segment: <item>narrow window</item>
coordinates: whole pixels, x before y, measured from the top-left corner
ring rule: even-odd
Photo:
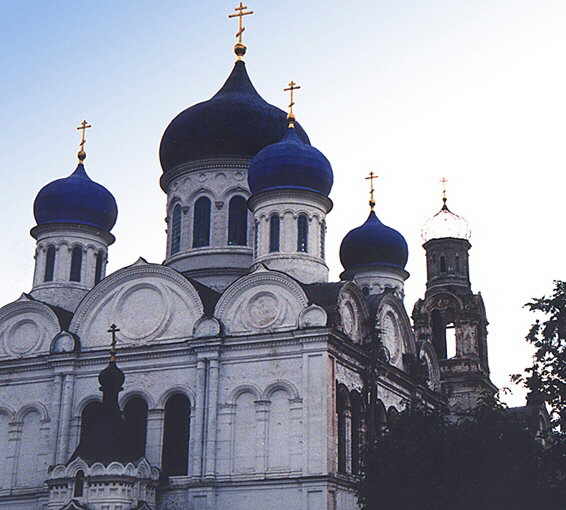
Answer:
[[[280,252],[280,218],[278,214],[273,214],[270,219],[270,247],[269,251],[273,253],[274,252]]]
[[[298,222],[297,251],[306,253],[308,250],[308,220],[306,214],[301,214],[298,218]]]
[[[320,248],[321,258],[325,260],[325,243],[326,229],[326,225],[325,220],[323,220],[320,227],[321,229]]]
[[[438,310],[433,310],[431,315],[432,337],[432,342],[437,354],[439,359],[447,359],[446,325],[442,316],[442,312]]]
[[[173,211],[171,223],[171,255],[176,254],[180,249],[181,235],[181,231],[182,211],[181,207],[178,203],[174,208]]]
[[[79,470],[76,474],[75,476],[74,487],[74,497],[83,497],[85,476],[83,471]]]
[[[459,256],[456,256],[455,259],[455,267],[456,273],[460,274],[460,260]]]
[[[162,468],[164,473],[168,476],[183,476],[188,474],[188,457],[190,422],[190,403],[186,396],[179,394],[175,394],[168,399],[165,408],[164,433],[162,459]]]
[[[210,242],[211,205],[210,199],[206,197],[200,197],[195,203],[194,211],[193,230],[193,247],[200,247],[209,246]]]
[[[54,275],[54,270],[56,251],[55,247],[51,245],[48,247],[46,255],[46,262],[44,278],[45,282],[53,281]]]
[[[145,456],[146,445],[148,406],[144,399],[140,397],[134,397],[128,401],[124,408],[124,417],[128,432],[128,438],[130,442],[130,451],[136,459]]]
[[[228,236],[228,244],[232,246],[247,246],[247,218],[248,216],[246,200],[243,196],[235,196],[230,200],[229,207]]]
[[[103,250],[100,250],[96,255],[95,276],[95,285],[99,283],[101,281],[102,277],[102,271],[104,258],[104,254]]]
[[[78,246],[75,246],[72,251],[71,264],[70,277],[70,281],[79,282],[81,281],[82,262],[83,252],[82,247]]]
[[[254,224],[254,244],[255,256],[256,258],[259,254],[259,221],[256,220]]]
[[[353,392],[351,396],[351,444],[352,450],[351,454],[352,464],[352,472],[356,474],[360,472],[360,461],[361,439],[361,431],[362,427],[361,416],[361,404],[362,402],[361,397],[357,392]]]
[[[446,331],[445,335],[446,341],[446,352],[447,360],[456,356],[456,334],[455,325],[452,323],[446,326]]]
[[[442,273],[446,273],[447,269],[446,260],[444,256],[441,256],[440,259],[440,272]]]

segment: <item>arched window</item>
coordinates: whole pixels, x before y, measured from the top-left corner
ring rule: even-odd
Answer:
[[[124,408],[124,416],[128,432],[128,437],[130,441],[130,450],[136,459],[145,456],[146,444],[148,406],[144,399],[140,397],[134,397],[127,402]]]
[[[460,274],[461,269],[460,268],[460,260],[459,256],[456,256],[455,259],[455,269],[456,273]]]
[[[193,228],[193,247],[200,247],[209,246],[210,242],[211,207],[211,202],[209,198],[202,196],[195,203],[194,209]]]
[[[80,470],[76,473],[75,477],[74,486],[73,497],[83,497],[84,490],[84,486],[85,478],[84,471]]]
[[[273,214],[270,218],[270,236],[269,243],[270,241],[269,250],[271,252],[280,252],[280,218],[278,214]]]
[[[433,310],[431,315],[432,335],[432,342],[435,349],[437,355],[439,359],[447,359],[447,352],[446,327],[444,319],[440,310]]]
[[[72,251],[71,262],[70,277],[70,281],[79,282],[81,281],[82,263],[83,251],[81,246],[75,246]]]
[[[229,203],[228,237],[228,244],[234,246],[247,246],[247,222],[248,214],[246,200],[243,196],[234,196]]]
[[[52,245],[48,247],[46,255],[46,262],[44,278],[45,282],[53,281],[54,275],[55,258],[56,254],[56,248]]]
[[[93,425],[97,417],[100,413],[102,404],[100,401],[95,401],[88,404],[83,410],[81,414],[80,442],[80,443],[84,443],[87,439],[91,433]]]
[[[440,259],[440,271],[441,273],[445,273],[447,272],[447,268],[446,259],[444,256],[441,256]]]
[[[352,464],[352,473],[356,474],[360,472],[361,464],[360,459],[360,455],[362,444],[362,396],[357,392],[355,391],[351,393],[351,446],[352,450],[351,454]]]
[[[181,233],[182,211],[180,204],[178,204],[174,207],[173,211],[171,223],[171,248],[170,252],[172,256],[180,251]]]
[[[297,224],[298,228],[297,243],[297,252],[308,252],[308,219],[305,214],[301,214],[298,218]]]
[[[190,423],[190,404],[188,398],[181,394],[174,394],[167,401],[165,408],[164,433],[162,459],[162,470],[168,476],[180,476],[187,475],[188,471],[188,455]]]
[[[96,253],[95,275],[95,285],[99,283],[101,281],[102,277],[102,273],[104,258],[105,255],[102,249]]]
[[[351,422],[349,423],[351,418],[350,413],[350,404],[347,390],[343,385],[338,385],[336,394],[337,434],[338,472],[345,473],[348,471],[348,462],[347,458],[349,454],[350,437],[350,428]]]

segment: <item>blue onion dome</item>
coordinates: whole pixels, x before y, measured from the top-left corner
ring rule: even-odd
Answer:
[[[388,266],[393,268],[404,269],[408,259],[408,248],[406,240],[399,232],[383,224],[372,209],[364,225],[350,231],[343,239],[340,249],[340,260],[346,271],[359,269],[369,266]]]
[[[165,173],[180,165],[193,161],[223,157],[252,158],[263,148],[280,140],[284,134],[286,113],[280,109],[268,103],[258,94],[248,75],[243,61],[237,61],[229,77],[221,89],[209,100],[195,105],[183,111],[173,119],[165,131],[160,144],[160,159],[162,168]],[[297,126],[298,135],[307,145],[310,139],[301,127]]]
[[[105,187],[91,180],[85,170],[84,166],[81,161],[70,176],[53,181],[42,188],[35,199],[34,206],[34,215],[38,225],[55,224],[76,224],[85,225],[109,232],[115,224],[117,217],[117,205],[114,197]]]
[[[333,183],[333,173],[330,162],[321,152],[301,139],[300,134],[295,127],[289,126],[283,140],[263,148],[252,160],[248,172],[248,182],[251,192],[255,194],[264,191],[278,189],[300,189],[307,190],[329,196]]]

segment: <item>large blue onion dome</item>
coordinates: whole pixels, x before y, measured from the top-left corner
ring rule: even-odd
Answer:
[[[238,157],[251,158],[263,148],[280,140],[284,134],[286,113],[280,109],[266,102],[258,93],[251,82],[243,61],[237,61],[230,75],[220,90],[209,100],[195,105],[183,111],[173,119],[165,131],[160,144],[160,159],[163,171],[167,172],[179,165],[192,161],[222,157]],[[297,126],[298,135],[305,143],[309,143],[308,137],[302,128]]]
[[[403,270],[408,260],[408,248],[406,240],[399,232],[383,224],[372,210],[364,224],[350,231],[343,239],[340,249],[340,260],[346,271],[354,270],[370,266],[386,266]]]
[[[248,172],[248,182],[250,189],[253,194],[268,190],[279,189],[303,189],[319,193],[328,196],[333,184],[333,173],[330,162],[320,151],[303,141],[293,123],[287,128],[287,132],[282,140],[264,148],[251,160]]]
[[[75,224],[86,225],[109,232],[115,224],[117,217],[117,205],[114,197],[105,187],[91,180],[85,170],[84,166],[81,162],[70,176],[53,181],[42,188],[34,201],[34,215],[38,225],[53,224]]]

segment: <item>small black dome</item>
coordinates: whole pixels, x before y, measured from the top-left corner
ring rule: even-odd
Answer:
[[[281,140],[286,130],[286,112],[266,102],[257,92],[250,80],[243,61],[237,61],[229,77],[221,89],[209,100],[195,105],[183,111],[173,119],[165,131],[160,144],[160,159],[163,171],[166,172],[180,165],[191,161],[226,156],[244,157],[251,158],[263,148]],[[302,128],[297,124],[297,133],[303,142],[310,144],[308,137]]]

